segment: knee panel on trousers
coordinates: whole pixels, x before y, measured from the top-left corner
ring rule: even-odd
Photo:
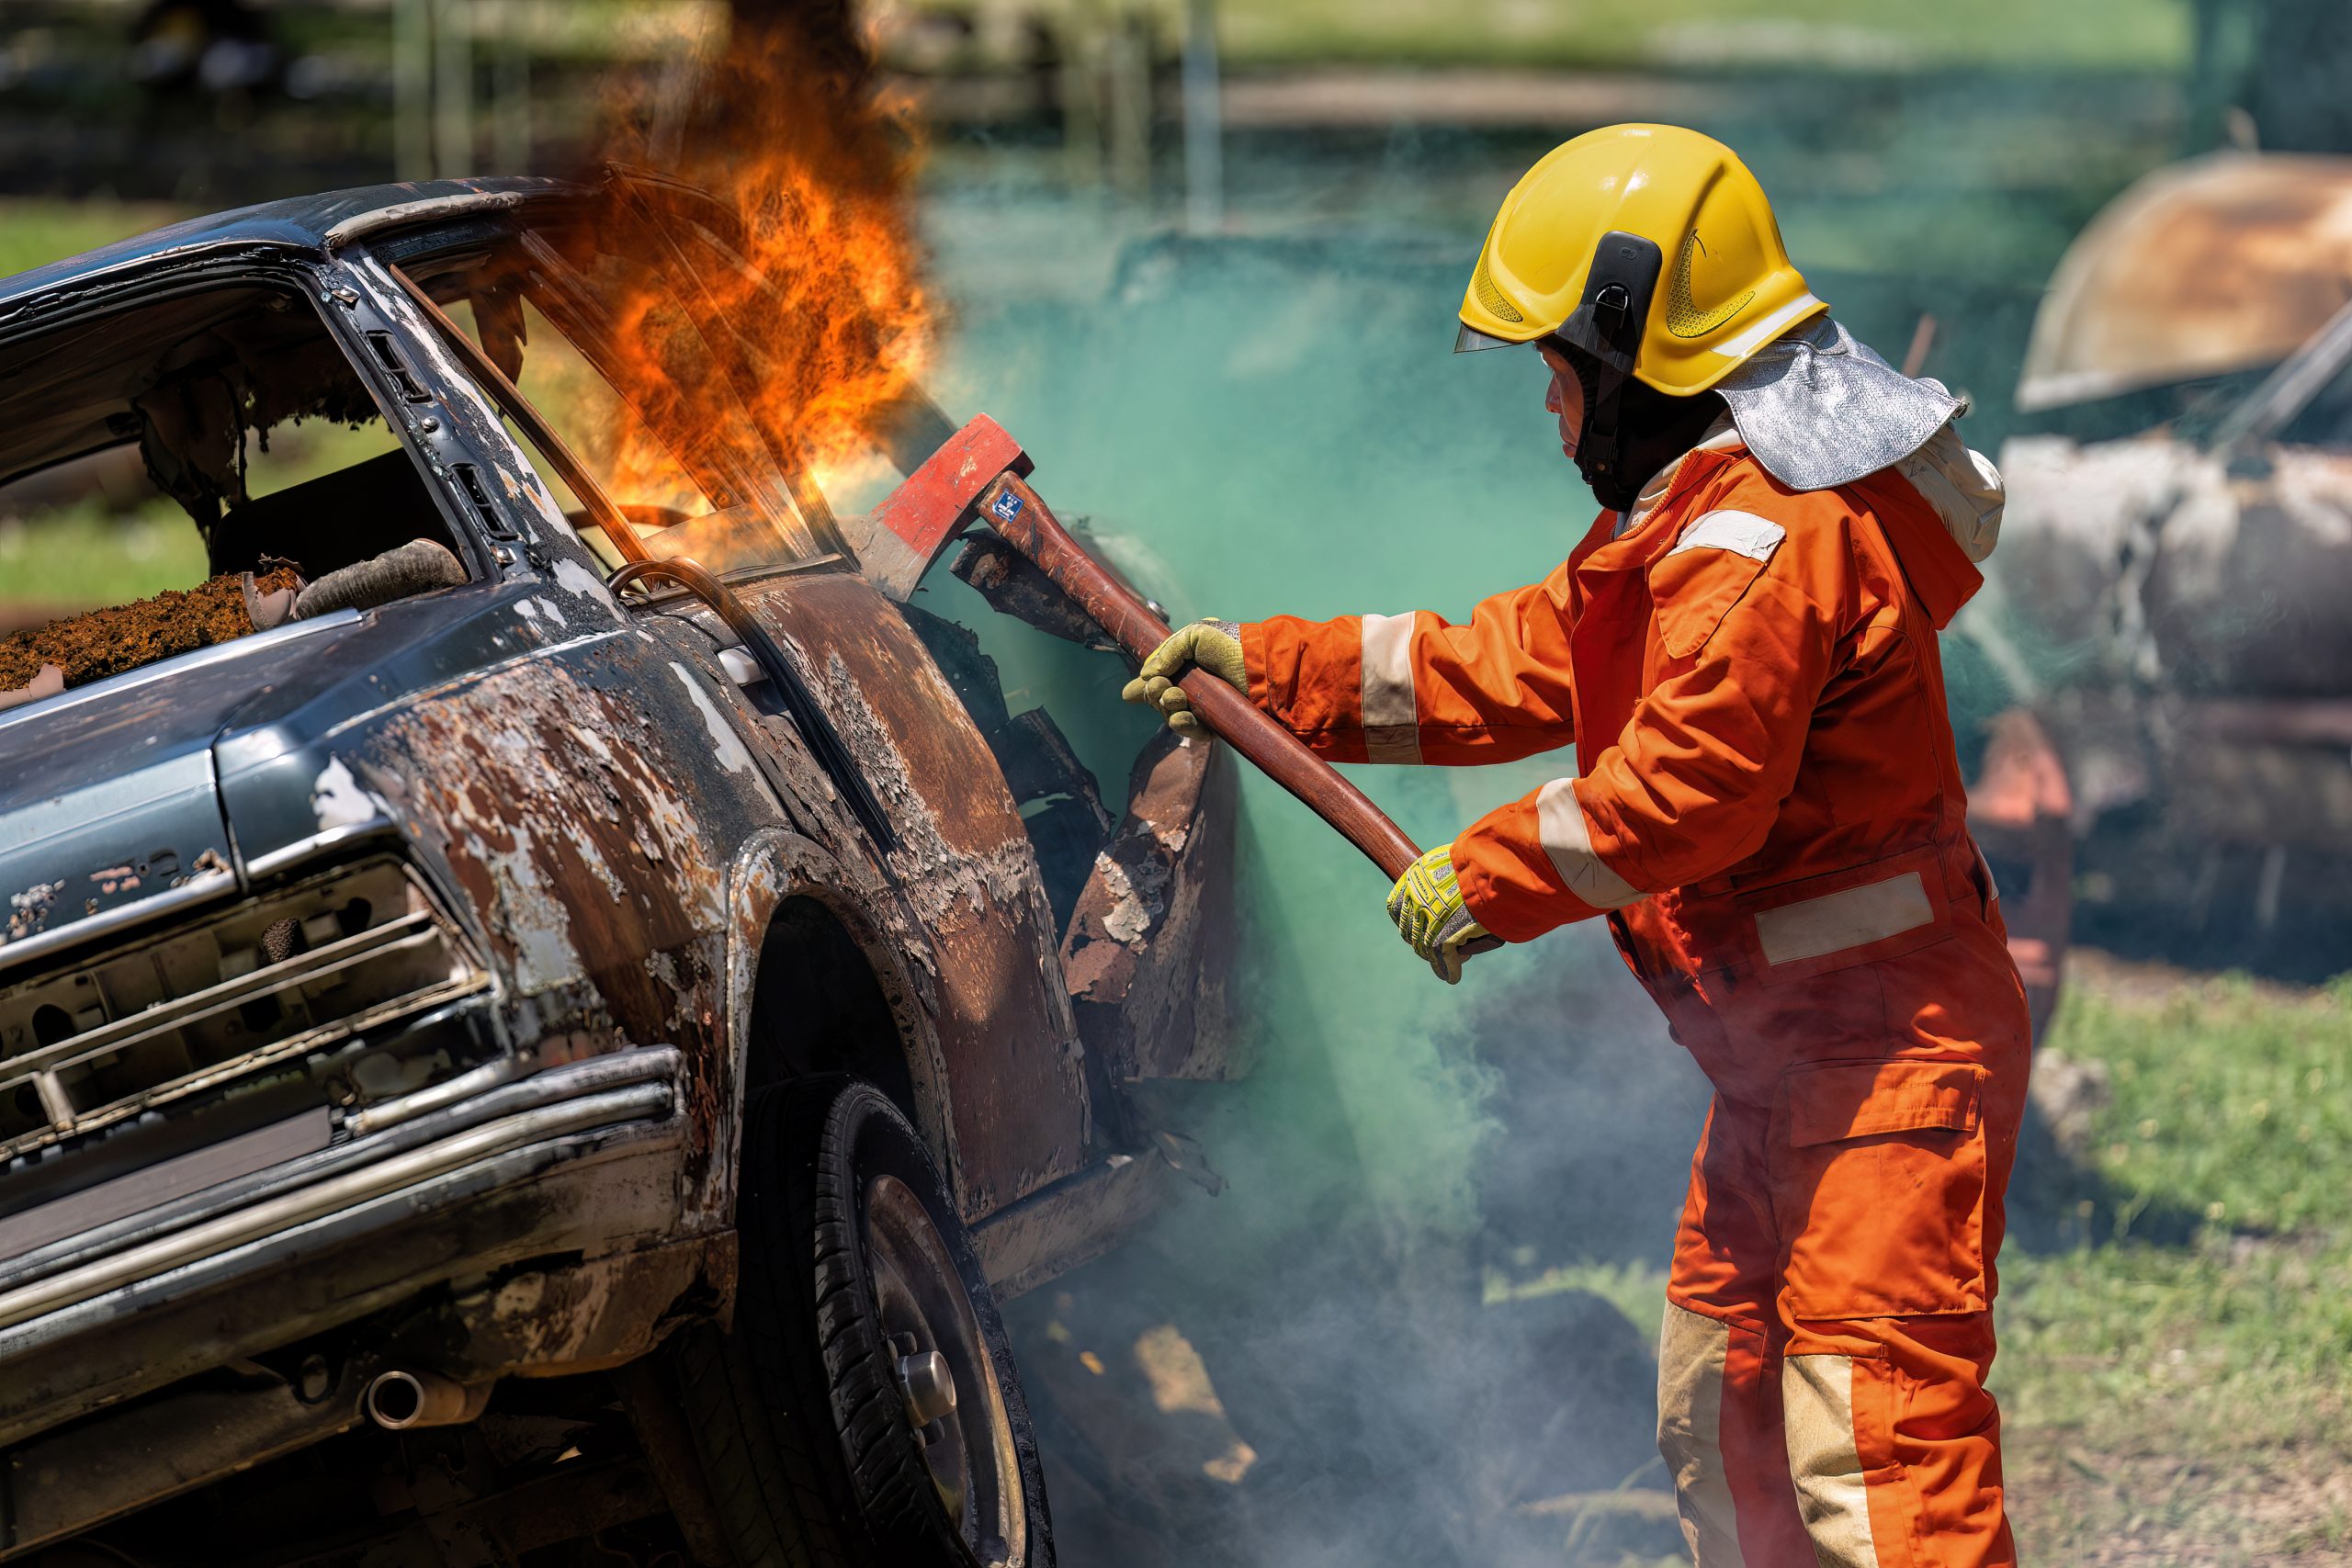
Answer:
[[[1800,1511],[1821,1568],[1883,1568],[1871,1526],[1869,1498],[1854,1409],[1855,1360],[1848,1356],[1814,1354],[1786,1357],[1782,1365],[1783,1412],[1790,1469]]]
[[[1723,1427],[1725,1380],[1732,1334],[1729,1325],[1669,1303],[1666,1307],[1658,1355],[1658,1443],[1677,1495],[1684,1537],[1696,1562],[1709,1567],[1740,1564],[1736,1507],[1724,1463]]]

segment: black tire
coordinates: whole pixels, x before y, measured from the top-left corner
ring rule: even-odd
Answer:
[[[663,1354],[700,1462],[707,1507],[741,1568],[964,1568],[1000,1561],[1014,1568],[1052,1568],[1054,1559],[1036,1443],[1003,1326],[967,1230],[918,1135],[880,1089],[856,1079],[828,1076],[758,1091],[746,1106],[738,1213],[740,1275],[732,1331],[692,1330],[673,1337]],[[907,1333],[894,1346],[889,1325],[907,1318],[902,1245],[875,1226],[925,1229],[930,1287],[963,1301],[970,1315],[933,1340],[954,1377],[956,1407],[922,1428],[932,1442],[918,1441],[899,1370]],[[966,1455],[963,1517],[954,1519],[926,1454],[936,1445],[940,1464]]]

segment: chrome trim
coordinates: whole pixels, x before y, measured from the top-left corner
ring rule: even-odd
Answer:
[[[483,1161],[573,1133],[665,1116],[675,1108],[670,1084],[639,1084],[542,1107],[483,1124],[240,1209],[181,1231],[0,1293],[0,1330],[191,1265],[453,1173]]]
[[[280,987],[312,980],[391,951],[415,946],[444,932],[433,912],[418,910],[329,943],[226,979],[61,1041],[7,1059],[4,1066],[12,1074],[50,1072],[76,1066],[90,1057],[131,1046],[159,1030],[175,1029],[206,1019]],[[304,1041],[316,1030],[291,1038]],[[175,1080],[167,1080],[158,1089],[168,1089]]]
[[[0,1293],[28,1285],[42,1276],[86,1266],[94,1260],[206,1222],[218,1214],[333,1179],[503,1117],[531,1113],[545,1108],[652,1082],[672,1099],[684,1059],[674,1047],[662,1046],[627,1050],[548,1069],[457,1104],[414,1110],[391,1131],[368,1130],[322,1150],[38,1248],[0,1265]],[[379,1109],[412,1103],[475,1077],[468,1074]]]
[[[237,891],[239,885],[234,873],[226,869],[192,875],[179,887],[10,942],[0,946],[0,976],[24,962],[93,939],[109,935]]]
[[[266,889],[248,902],[189,920],[159,922],[144,941],[102,952],[91,961],[93,976],[121,961],[193,938],[218,947],[232,922],[257,911],[292,906],[327,888],[390,875],[398,879],[413,907],[383,923],[132,1010],[62,1040],[0,1060],[0,1095],[31,1083],[40,1097],[50,1127],[0,1138],[0,1152],[12,1157],[122,1122],[167,1101],[390,1025],[404,1032],[420,1021],[494,991],[496,979],[473,955],[474,947],[413,867],[389,854],[346,863],[291,886]],[[241,1004],[293,991],[313,1010],[307,1027],[210,1061],[191,1050],[181,1076],[89,1096],[63,1080],[89,1064],[114,1061],[153,1041],[209,1027]],[[380,960],[404,965],[411,988],[384,995],[382,987],[345,987],[344,983]],[[58,976],[36,971],[0,992],[12,998],[25,986],[54,985]],[[321,1008],[316,991],[349,1012]]]
[[[405,1096],[352,1111],[343,1122],[345,1132],[355,1137],[365,1137],[510,1082],[523,1074],[526,1065],[521,1058],[507,1055]]]
[[[517,1186],[571,1160],[639,1146],[663,1146],[679,1142],[681,1120],[673,1116],[667,1121],[639,1120],[562,1135],[499,1154],[440,1176],[334,1211],[314,1219],[0,1330],[0,1365],[139,1314],[168,1307],[177,1298],[225,1286],[278,1266],[296,1266],[329,1248],[399,1224]]]
[[[379,815],[359,822],[348,824],[307,837],[244,862],[249,880],[258,883],[294,867],[327,849],[346,844],[355,840],[396,833],[399,826],[390,817]]]
[[[477,968],[466,975],[386,1000],[368,1010],[345,1016],[235,1058],[149,1087],[134,1098],[82,1112],[56,1092],[53,1068],[21,1075],[0,1084],[4,1089],[28,1080],[38,1086],[53,1126],[43,1141],[28,1141],[19,1154],[116,1123],[156,1108],[158,1100],[200,1090],[357,1035],[411,1014],[433,1010],[489,991],[491,984],[487,972]]]
[[[34,716],[49,716],[101,697],[165,679],[175,679],[195,670],[239,657],[251,650],[276,646],[330,629],[358,624],[363,618],[360,611],[348,608],[313,618],[291,622],[226,641],[200,648],[11,709],[0,716],[0,737],[12,727]]]

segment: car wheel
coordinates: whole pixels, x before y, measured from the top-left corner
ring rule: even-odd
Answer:
[[[967,1229],[917,1133],[879,1089],[856,1079],[827,1077],[761,1090],[746,1106],[738,1217],[741,1260],[733,1327],[674,1336],[667,1354],[704,1472],[706,1503],[740,1563],[751,1568],[959,1565],[1051,1568],[1053,1555],[1036,1442],[1001,1322]]]

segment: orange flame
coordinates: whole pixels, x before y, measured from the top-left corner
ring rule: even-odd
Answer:
[[[879,413],[908,392],[929,362],[935,325],[912,219],[912,188],[921,149],[909,105],[876,92],[871,51],[840,8],[815,4],[761,26],[739,22],[723,56],[693,89],[698,109],[683,132],[652,130],[662,118],[631,105],[607,149],[614,161],[654,169],[707,189],[735,217],[743,265],[696,271],[695,315],[729,322],[738,342],[708,346],[732,361],[713,370],[744,401],[787,461],[822,487],[860,475],[877,459],[868,433]],[[695,332],[660,293],[631,299],[618,325],[625,393],[641,408],[700,400],[696,380],[662,371],[681,362],[680,336]],[[634,428],[616,444],[641,495],[684,488],[675,457]]]

